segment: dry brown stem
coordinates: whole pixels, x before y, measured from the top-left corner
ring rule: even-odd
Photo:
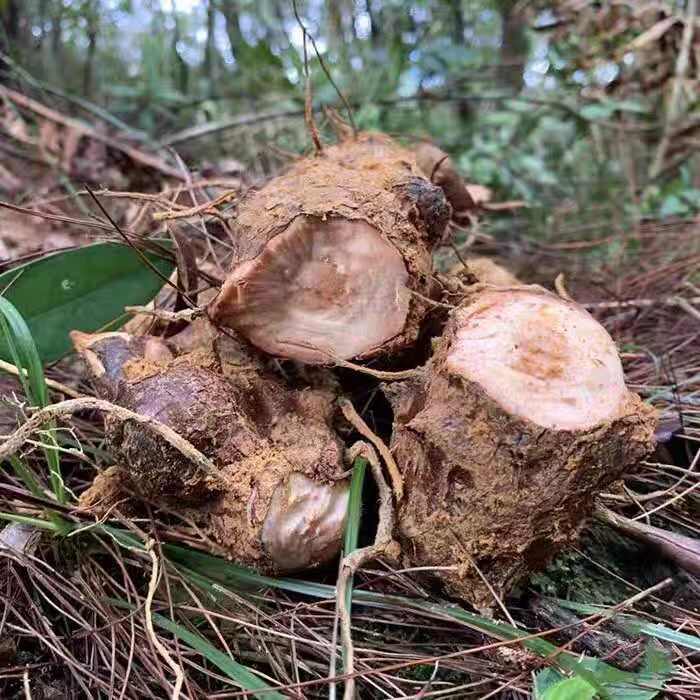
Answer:
[[[150,308],[146,306],[126,306],[124,310],[128,313],[135,314],[142,314],[154,317],[158,319],[171,322],[186,321],[191,321],[205,314],[205,310],[201,308],[184,309],[184,310],[175,312],[162,309]]]
[[[230,191],[224,193],[213,200],[205,202],[199,205],[180,211],[158,212],[153,214],[154,221],[161,221],[188,218],[195,216],[208,215],[206,214],[220,216],[215,207],[229,202],[241,194],[237,191]]]
[[[403,478],[395,461],[391,452],[383,440],[373,432],[357,412],[351,402],[344,398],[339,399],[339,405],[345,417],[357,431],[375,447],[384,461],[392,481],[393,489],[397,502],[402,500],[404,491]]]
[[[575,301],[570,294],[567,289],[566,284],[565,274],[561,271],[556,277],[554,281],[554,286],[557,293],[562,299],[573,302]]]
[[[49,388],[74,398],[79,398],[83,396],[80,392],[60,382],[47,378],[44,381]],[[0,370],[1,370],[18,377],[20,376],[20,370],[15,365],[2,360],[0,360]],[[22,373],[26,376],[27,372],[23,368]]]
[[[144,614],[148,635],[155,648],[171,669],[172,669],[176,679],[172,695],[172,700],[178,700],[184,680],[184,669],[174,661],[154,630],[151,607],[158,583],[159,575],[159,566],[158,557],[154,549],[154,541],[150,538],[146,545],[146,550],[151,558],[152,566],[152,571],[149,583],[147,595],[144,607]]]
[[[616,513],[598,503],[594,514],[597,519],[616,528],[622,532],[655,548],[668,558],[683,568],[695,574],[700,576],[700,540],[681,535],[639,522]]]
[[[644,308],[658,306],[675,306],[683,308],[696,304],[700,304],[700,296],[693,297],[688,299],[675,296],[662,298],[643,298],[615,301],[610,301],[587,303],[581,305],[588,310],[604,310],[613,309],[636,308],[634,307]]]
[[[182,180],[183,176],[180,170],[169,165],[155,155],[149,154],[109,136],[108,136],[80,121],[67,117],[20,93],[0,85],[0,94],[20,107],[35,113],[42,117],[72,130],[83,136],[87,136],[125,154],[135,162],[157,170],[165,175]]]

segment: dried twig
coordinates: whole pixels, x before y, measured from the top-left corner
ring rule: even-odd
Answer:
[[[168,176],[182,179],[182,175],[179,170],[169,165],[156,156],[147,153],[102,133],[83,122],[63,115],[38,102],[4,86],[0,86],[0,94],[19,106],[53,122],[58,123],[67,128],[75,131],[84,136],[89,137],[125,154],[135,162],[157,170]]]
[[[310,36],[298,13],[296,0],[292,0],[292,6],[294,15],[297,22],[302,31],[303,39],[303,64],[305,79],[305,91],[304,118],[312,140],[316,155],[323,153],[323,148],[313,114],[312,92],[307,49],[307,38]]]
[[[297,341],[282,339],[282,342],[292,345],[316,351],[328,357],[329,363],[368,375],[383,381],[398,381],[408,379],[416,376],[420,374],[421,370],[417,369],[413,369],[398,371],[386,371],[378,370],[363,366],[340,358],[334,353],[314,344]]]
[[[240,195],[240,191],[228,191],[210,201],[183,210],[153,213],[153,220],[160,221],[187,218],[209,214],[220,215],[216,207],[222,204],[226,204]]]
[[[341,100],[346,109],[349,121],[354,135],[357,136],[357,128],[355,123],[352,109],[347,99],[341,91],[332,76],[318,48],[314,38],[308,31],[300,18],[296,4],[296,0],[292,0],[293,12],[298,23],[303,32],[304,40],[304,63],[307,82],[307,93],[308,109],[311,109],[311,100],[307,53],[306,50],[306,40],[308,36],[320,65],[327,79]]]
[[[83,396],[80,392],[64,384],[46,377],[45,382],[48,387],[56,391],[75,398],[79,398]],[[15,365],[2,360],[0,360],[0,370],[4,371],[15,376],[20,376],[20,370]],[[23,368],[22,373],[26,376],[27,372]]]
[[[595,512],[595,517],[599,520],[616,528],[622,532],[655,548],[668,558],[683,568],[695,574],[700,576],[700,540],[664,530],[626,517],[612,511],[598,503]]]
[[[144,306],[124,306],[125,312],[136,315],[142,314],[154,317],[158,319],[170,322],[191,321],[205,314],[205,309],[201,307],[186,309],[179,311],[170,311],[162,309],[151,308]]]
[[[403,497],[404,487],[403,478],[390,450],[381,438],[374,433],[359,415],[350,401],[342,397],[339,401],[339,405],[345,417],[358,432],[366,439],[370,441],[380,454],[385,463],[391,479],[394,493],[398,503]]]
[[[0,445],[0,461],[4,461],[18,451],[34,431],[54,419],[80,411],[93,410],[114,414],[122,420],[130,420],[148,427],[160,436],[214,480],[218,481],[219,475],[216,465],[170,427],[153,418],[145,416],[102,399],[85,397],[77,399],[71,399],[42,408],[23,424]]]
[[[554,281],[554,286],[557,293],[561,298],[567,301],[573,302],[575,301],[566,288],[565,277],[564,273],[560,272],[556,277]]]
[[[411,369],[399,371],[387,371],[377,370],[344,360],[339,359],[335,359],[333,363],[337,366],[342,367],[368,375],[383,381],[398,381],[408,379],[419,375],[422,371],[418,369]]]
[[[126,244],[133,249],[145,265],[168,285],[175,289],[175,291],[193,307],[196,306],[185,292],[166,276],[161,273],[155,266],[133,242],[128,237],[122,230],[98,198],[86,183],[85,187],[93,201],[98,207],[102,213]]]
[[[152,565],[152,571],[149,583],[147,595],[144,607],[144,614],[148,635],[155,648],[168,665],[174,672],[176,679],[172,695],[172,700],[176,700],[179,698],[184,679],[184,672],[181,666],[174,661],[154,630],[152,618],[152,604],[159,578],[159,570],[158,557],[154,549],[154,539],[149,539],[146,543],[145,548],[151,559]]]
[[[607,310],[639,307],[641,308],[659,306],[675,306],[683,308],[696,304],[700,304],[700,296],[687,299],[675,296],[654,299],[650,298],[644,298],[616,301],[585,303],[581,305],[588,310]]]

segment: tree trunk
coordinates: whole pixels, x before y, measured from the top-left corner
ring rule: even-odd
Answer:
[[[239,21],[239,8],[236,0],[220,0],[219,4],[219,8],[225,19],[226,30],[229,41],[231,51],[236,62],[239,66],[243,60],[243,56],[247,44],[244,40]]]
[[[213,94],[216,81],[215,48],[214,38],[215,28],[216,8],[214,0],[209,0],[207,7],[207,31],[204,55],[204,71],[207,79],[208,85],[207,91],[209,95]]]
[[[525,18],[523,13],[517,10],[518,0],[501,0],[497,3],[501,16],[501,33],[500,64],[497,74],[498,82],[517,93],[523,88],[523,76],[527,55],[528,44],[525,32]]]
[[[344,74],[349,76],[352,70],[350,65],[348,53],[348,46],[345,38],[343,24],[343,13],[342,0],[332,0],[326,4],[328,15],[328,33],[332,43],[331,47],[338,57],[339,62],[341,69]]]
[[[381,7],[377,8],[373,6],[372,0],[366,0],[366,10],[370,18],[371,30],[371,38],[373,46],[377,46],[381,40],[382,31],[381,22]]]
[[[0,17],[4,31],[0,32],[0,48],[2,52],[16,57],[20,47],[20,9],[18,0],[8,0],[4,3],[0,4]]]
[[[182,94],[186,94],[188,90],[189,72],[187,64],[180,54],[178,46],[181,40],[180,27],[180,20],[173,0],[172,5],[172,12],[174,23],[174,29],[172,41],[172,48],[175,61],[176,73],[176,84],[179,90]]]
[[[93,0],[87,3],[84,14],[87,20],[87,28],[88,46],[86,60],[83,75],[83,94],[90,99],[93,93],[94,71],[97,37],[99,29],[99,22],[98,7]]]
[[[455,45],[461,48],[464,44],[465,20],[462,5],[462,0],[450,0],[450,6],[452,25],[452,37]],[[464,124],[470,120],[472,112],[470,104],[466,102],[458,102],[456,108],[461,123]]]
[[[46,29],[47,12],[47,8],[48,0],[40,0],[38,8],[39,19],[39,23],[41,30],[37,43],[39,47],[42,47],[47,34]]]
[[[61,56],[62,52],[62,32],[63,6],[63,1],[55,2],[54,12],[52,12],[51,23],[51,54],[55,65],[57,66],[62,64]]]

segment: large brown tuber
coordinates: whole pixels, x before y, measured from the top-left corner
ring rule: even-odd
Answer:
[[[338,553],[342,539],[348,498],[348,483],[343,477],[343,445],[330,426],[334,395],[323,390],[293,390],[264,375],[253,359],[217,346],[218,353],[196,351],[174,358],[169,345],[157,337],[133,337],[125,333],[84,334],[73,332],[73,342],[87,364],[98,394],[117,404],[168,425],[214,462],[221,472],[214,475],[203,473],[196,464],[164,441],[157,433],[110,415],[106,420],[107,440],[139,493],[154,501],[182,507],[196,507],[195,516],[204,520],[207,532],[239,562],[267,571],[291,571],[326,562]]]
[[[414,565],[428,566],[460,563],[464,569],[444,576],[451,591],[482,608],[495,603],[490,587],[499,596],[573,540],[593,505],[593,496],[653,449],[654,411],[626,389],[619,357],[611,337],[584,309],[535,287],[487,288],[475,294],[453,313],[430,361],[417,378],[384,388],[395,410],[392,449],[404,476],[406,495],[398,513],[400,539],[406,556]]]
[[[362,134],[357,139],[326,148],[321,155],[300,160],[285,174],[274,179],[258,191],[252,192],[240,203],[234,225],[234,260],[221,292],[209,308],[213,322],[236,329],[257,346],[270,354],[311,363],[331,363],[336,359],[366,358],[403,349],[416,340],[423,317],[431,307],[422,297],[431,296],[432,248],[441,239],[451,211],[442,191],[421,175],[412,153],[380,134]]]

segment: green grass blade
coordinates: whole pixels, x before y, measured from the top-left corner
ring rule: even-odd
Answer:
[[[366,474],[367,460],[359,456],[354,462],[349,494],[348,507],[343,549],[343,556],[346,556],[356,550],[358,545],[361,520],[363,487]],[[348,581],[345,596],[345,604],[348,616],[352,616],[353,582],[354,577],[351,576]],[[343,650],[343,664],[345,674],[349,671],[346,662],[345,648]],[[332,675],[335,675],[336,667],[333,661]],[[335,697],[335,686],[332,690],[332,696]]]
[[[241,664],[219,650],[203,637],[195,634],[168,618],[154,612],[153,619],[155,624],[173,634],[184,643],[200,653],[243,689],[253,691],[254,697],[276,700],[284,700],[284,696],[266,683],[256,675],[247,667]]]
[[[15,455],[13,455],[8,459],[16,475],[24,484],[29,491],[35,496],[39,498],[44,498],[44,494],[34,475],[24,462]]]
[[[374,607],[420,611],[448,618],[501,640],[517,642],[533,653],[554,663],[561,669],[581,678],[594,687],[600,698],[614,700],[625,698],[629,700],[649,700],[657,695],[665,679],[672,673],[673,667],[667,658],[663,669],[658,662],[638,674],[620,670],[595,658],[578,656],[561,650],[554,644],[541,637],[532,638],[520,629],[470,612],[456,605],[444,604],[361,590],[353,592],[355,602]],[[177,545],[163,544],[162,551],[184,576],[216,598],[229,586],[240,589],[271,588],[328,600],[334,599],[336,592],[335,586],[294,579],[264,576],[215,556]],[[144,544],[131,534],[118,528],[102,525],[97,528],[112,536],[119,545],[132,549],[144,550]],[[21,522],[33,523],[35,519],[0,513],[0,518]],[[58,530],[50,523],[43,523],[44,528]],[[72,524],[72,529],[78,529],[81,524]]]
[[[639,622],[635,621],[630,621],[629,626],[629,630],[652,637],[656,639],[680,645],[695,651],[700,651],[700,637],[677,631],[661,624],[650,623],[640,620]]]
[[[13,522],[32,526],[37,528],[60,533],[63,528],[53,521],[29,516],[24,516],[11,513],[0,512],[0,519],[9,522]]]
[[[4,297],[0,296],[0,314],[3,336],[10,349],[11,359],[20,372],[19,378],[27,395],[27,398],[35,404],[42,407],[48,405],[48,394],[45,382],[41,360],[32,334],[25,320],[15,306]],[[21,373],[23,368],[27,374]]]
[[[615,615],[615,622],[623,629],[631,634],[642,634],[659,640],[677,644],[695,651],[700,651],[700,637],[677,631],[660,623],[650,623],[641,618],[625,614]],[[604,606],[587,604],[559,599],[555,599],[556,603],[565,608],[588,615],[593,614],[604,614],[608,609]]]
[[[44,407],[48,405],[49,399],[42,363],[32,334],[23,317],[11,302],[0,296],[0,330],[13,362],[19,371],[19,378],[27,398],[33,405]],[[58,446],[51,431],[54,426],[50,424],[44,427],[49,431],[45,439],[49,443],[44,452],[49,470],[49,479],[52,491],[59,503],[66,503],[66,497],[58,451],[51,448]],[[24,481],[27,488],[32,490],[32,483]]]
[[[367,466],[367,462],[365,458],[360,457],[355,459],[350,487],[347,519],[346,523],[343,554],[346,556],[357,549],[361,519],[362,501],[362,495]],[[353,578],[349,579],[346,597],[346,604],[349,615],[351,611],[353,589]]]

